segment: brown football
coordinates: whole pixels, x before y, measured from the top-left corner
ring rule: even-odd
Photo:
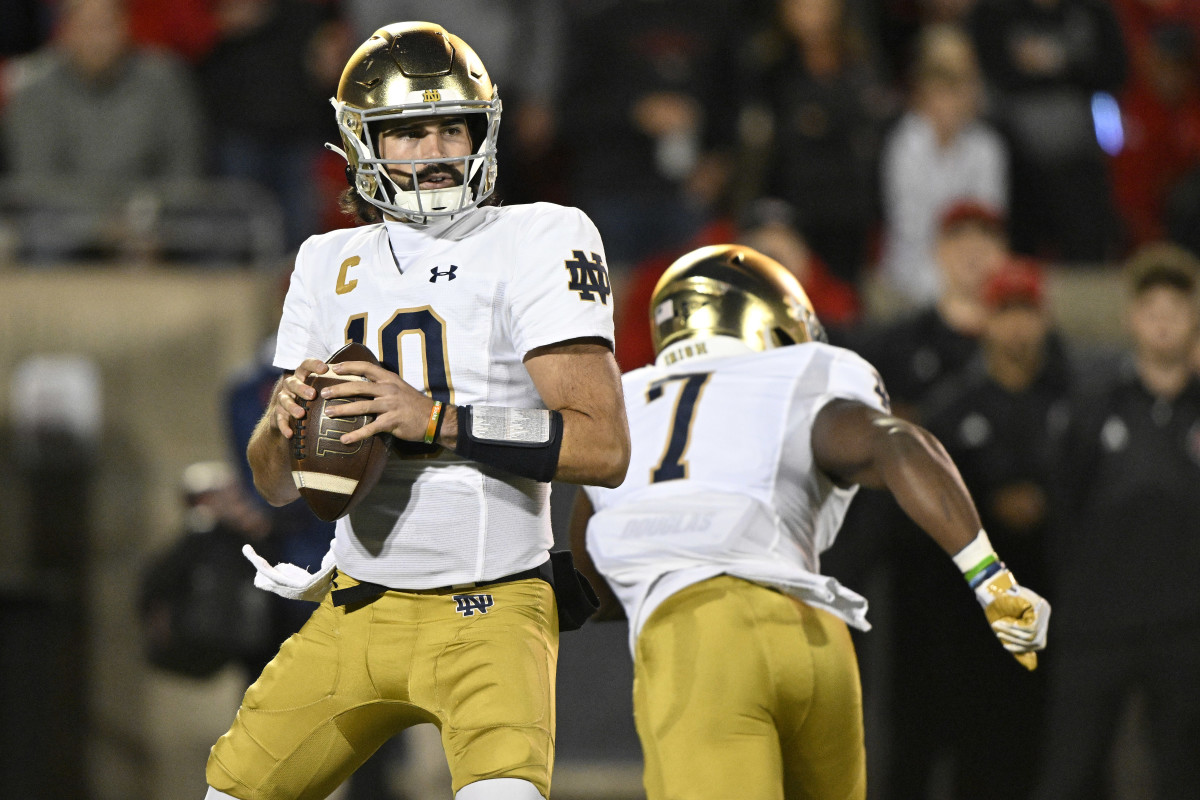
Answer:
[[[340,441],[341,435],[360,428],[372,421],[374,416],[328,417],[326,408],[348,403],[357,398],[336,398],[325,401],[320,396],[321,389],[350,380],[365,380],[357,375],[335,376],[329,372],[309,376],[305,381],[319,393],[312,401],[301,401],[307,414],[294,424],[291,454],[292,476],[299,491],[317,517],[326,521],[333,521],[349,513],[370,491],[380,478],[386,461],[391,438],[388,434],[378,434],[362,441],[346,445]],[[373,353],[361,344],[349,343],[325,360],[330,365],[348,361],[364,361],[379,365]]]

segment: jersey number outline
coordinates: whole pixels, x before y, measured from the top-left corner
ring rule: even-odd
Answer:
[[[453,405],[454,392],[448,362],[448,352],[445,320],[427,305],[415,308],[397,309],[389,320],[378,332],[380,365],[403,378],[401,340],[406,335],[418,335],[421,340],[422,373],[427,393],[435,400],[439,400],[448,405]],[[406,459],[435,457],[442,452],[442,445],[393,440],[392,449],[400,457]],[[367,313],[350,316],[345,328],[346,341],[366,345]]]
[[[711,376],[712,372],[697,372],[672,375],[652,382],[646,390],[647,403],[652,402],[663,396],[665,384],[676,381],[682,381],[671,417],[670,433],[661,458],[656,466],[650,470],[650,483],[688,478],[689,466],[685,458],[690,441],[692,424],[694,420],[696,408],[706,383]]]
[[[391,318],[379,331],[379,351],[381,364],[390,371],[402,376],[401,340],[405,335],[414,334],[420,336],[422,344],[422,372],[426,389],[432,399],[441,401],[445,404],[453,404],[453,386],[449,368],[445,320],[427,306],[396,310]],[[345,330],[346,341],[366,345],[367,314],[360,314],[349,317]]]

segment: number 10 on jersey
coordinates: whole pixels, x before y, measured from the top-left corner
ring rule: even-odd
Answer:
[[[398,309],[379,332],[380,362],[387,369],[396,373],[413,385],[413,370],[409,370],[409,377],[405,377],[401,343],[404,335],[420,336],[422,364],[420,373],[426,390],[434,400],[439,400],[446,404],[453,404],[453,385],[449,366],[445,326],[445,321],[428,306],[408,309]],[[366,345],[367,317],[363,314],[350,317],[345,328],[346,340]]]

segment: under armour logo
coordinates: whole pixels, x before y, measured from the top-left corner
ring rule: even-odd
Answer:
[[[611,291],[608,272],[601,257],[595,253],[591,253],[591,261],[587,260],[583,251],[575,250],[571,252],[575,259],[565,262],[565,267],[570,271],[569,290],[578,292],[581,300],[594,302],[598,294],[602,303],[607,305],[607,299]]]
[[[439,277],[447,276],[449,280],[455,280],[455,273],[458,268],[456,265],[450,265],[448,270],[442,271],[436,266],[435,266],[430,269],[431,274],[430,283],[435,283]]]
[[[488,609],[494,605],[493,596],[490,594],[483,594],[471,595],[464,594],[451,596],[457,602],[456,612],[460,614],[464,617],[472,617],[477,610],[482,614],[486,614]]]

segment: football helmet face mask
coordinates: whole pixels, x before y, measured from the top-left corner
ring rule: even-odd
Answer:
[[[332,102],[344,149],[326,145],[346,158],[357,194],[390,216],[420,222],[453,215],[478,205],[494,192],[497,170],[496,151],[501,109],[499,96],[477,54],[461,39],[433,23],[409,22],[380,27],[349,59]],[[422,118],[462,116],[470,133],[474,152],[464,157],[391,160],[380,158],[380,134],[390,128]],[[413,175],[431,163],[449,164],[464,176],[460,186],[422,190],[416,180],[405,190],[388,172],[389,165],[403,174]]]
[[[650,305],[650,322],[655,353],[680,340],[697,337],[720,335],[738,338],[757,351],[810,341],[827,341],[826,335],[803,288],[793,274],[779,263],[749,247],[728,244],[704,247],[686,254],[671,264],[656,285]]]

